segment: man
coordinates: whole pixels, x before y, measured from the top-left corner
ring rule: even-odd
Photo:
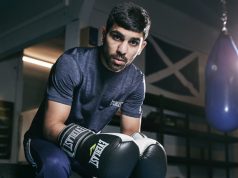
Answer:
[[[108,18],[106,27],[103,31],[103,45],[95,48],[74,48],[67,51],[57,60],[50,73],[47,89],[44,99],[34,119],[30,128],[25,135],[24,146],[25,144],[25,154],[28,161],[36,170],[36,177],[53,178],[66,178],[70,176],[71,168],[82,175],[89,176],[96,176],[100,178],[117,178],[129,177],[138,160],[139,150],[132,138],[128,136],[140,131],[142,110],[141,109],[145,94],[145,83],[143,73],[132,63],[136,56],[140,54],[146,45],[145,39],[148,35],[151,22],[148,13],[141,7],[133,3],[123,3],[113,8]],[[121,112],[121,134],[100,134],[99,132],[107,125],[118,110]]]

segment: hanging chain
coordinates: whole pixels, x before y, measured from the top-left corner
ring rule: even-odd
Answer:
[[[222,5],[222,13],[221,20],[223,24],[222,29],[223,32],[227,33],[228,32],[227,25],[226,27],[228,18],[227,13],[227,9],[226,2],[227,4],[226,0],[220,0],[220,1]]]

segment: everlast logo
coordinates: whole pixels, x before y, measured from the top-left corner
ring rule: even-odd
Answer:
[[[72,157],[74,157],[74,153],[75,153],[74,149],[76,145],[75,140],[77,137],[78,136],[87,129],[80,127],[75,127],[77,128],[73,128],[75,129],[69,134],[64,143],[63,146],[66,152]]]
[[[103,150],[110,144],[100,139],[91,157],[89,161],[89,163],[93,164],[97,169],[99,165],[99,159],[103,151]]]
[[[120,107],[121,107],[121,106],[123,103],[124,102],[116,101],[112,100],[110,104],[111,106]]]

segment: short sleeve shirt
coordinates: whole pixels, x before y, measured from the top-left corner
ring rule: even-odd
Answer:
[[[45,110],[45,104],[47,100],[50,100],[72,106],[71,108],[70,114],[66,122],[66,124],[73,122],[97,132],[101,131],[110,121],[115,113],[120,109],[122,113],[129,116],[138,118],[141,117],[142,111],[141,107],[144,99],[145,91],[145,82],[143,73],[133,64],[129,65],[123,70],[119,72],[112,72],[105,68],[99,57],[99,53],[100,47],[90,48],[77,48],[74,48],[67,51],[59,58],[52,68],[50,73],[45,97],[34,119],[31,127],[29,133],[33,135],[41,135],[42,133],[33,128],[37,128],[42,127],[42,120]]]

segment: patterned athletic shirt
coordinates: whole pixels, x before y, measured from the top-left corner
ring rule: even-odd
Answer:
[[[102,47],[84,48],[77,47],[67,51],[61,56],[59,58],[53,66],[49,76],[47,88],[44,99],[39,108],[27,133],[28,136],[33,137],[42,137],[43,117],[45,110],[45,105],[47,100],[50,100],[72,106],[71,108],[70,114],[65,124],[76,123],[82,126],[97,132],[101,131],[110,121],[119,108],[123,114],[133,117],[141,117],[142,112],[141,108],[145,94],[145,86],[144,75],[133,63],[120,72],[113,72],[106,69],[99,59],[99,51]]]

